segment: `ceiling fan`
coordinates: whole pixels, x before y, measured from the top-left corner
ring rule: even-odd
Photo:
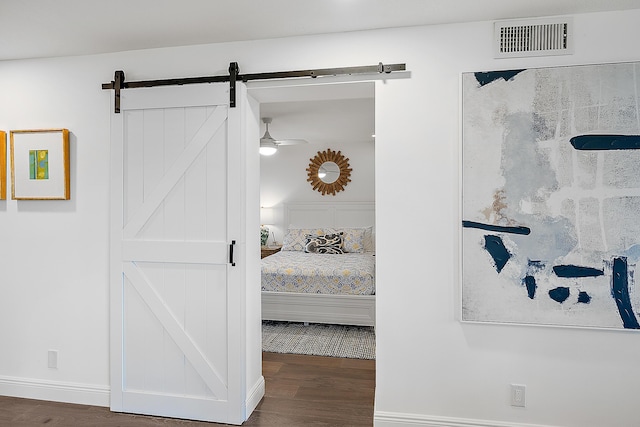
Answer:
[[[269,132],[269,125],[272,121],[273,118],[265,117],[261,119],[265,124],[266,128],[265,133],[260,140],[260,154],[268,156],[275,154],[275,153],[280,145],[293,145],[304,144],[308,143],[305,139],[276,139],[271,136]]]

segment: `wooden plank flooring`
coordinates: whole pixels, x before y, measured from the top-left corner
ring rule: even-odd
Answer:
[[[375,361],[272,353],[263,353],[263,373],[266,384],[266,395],[251,416],[243,425],[250,427],[298,427],[316,426],[321,427],[372,426],[375,382]],[[108,408],[5,397],[0,397],[0,426],[27,427],[43,425],[72,427],[81,426],[117,427],[142,426],[181,426],[194,427],[215,426],[221,424],[112,413]]]

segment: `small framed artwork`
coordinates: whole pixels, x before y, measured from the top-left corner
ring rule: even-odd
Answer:
[[[6,200],[6,179],[7,175],[6,166],[6,160],[7,156],[6,149],[6,134],[4,131],[0,131],[0,200]]]
[[[19,200],[70,200],[69,131],[65,129],[47,129],[45,130],[15,130],[10,132],[11,167],[12,187],[12,199]]]

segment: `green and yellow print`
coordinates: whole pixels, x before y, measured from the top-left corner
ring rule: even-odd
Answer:
[[[49,179],[48,156],[48,150],[29,150],[30,175],[30,179],[40,180],[44,180]]]

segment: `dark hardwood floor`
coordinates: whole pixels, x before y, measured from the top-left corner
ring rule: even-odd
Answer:
[[[272,353],[263,353],[263,373],[266,384],[265,396],[244,426],[256,427],[359,426],[372,426],[375,382],[375,361]],[[190,427],[215,426],[221,424],[112,413],[108,408],[5,397],[0,397],[0,426],[22,427],[43,425],[72,427],[79,426],[119,427],[136,426],[185,426]]]

